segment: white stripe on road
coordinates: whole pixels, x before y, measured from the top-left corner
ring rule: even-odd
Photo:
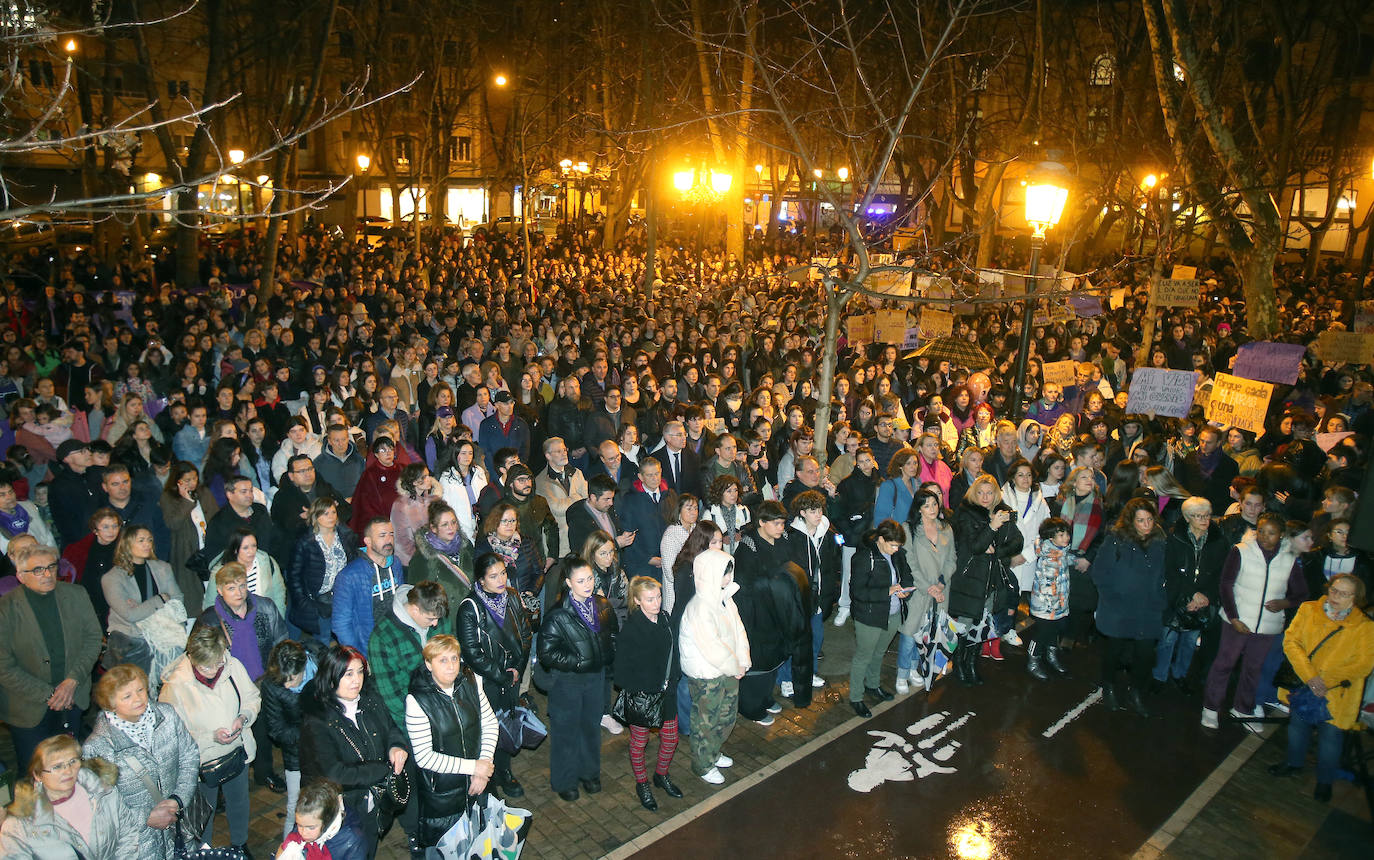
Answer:
[[[1061,718],[1042,733],[1043,738],[1051,738],[1072,722],[1082,715],[1087,709],[1102,699],[1102,690],[1098,688],[1088,695],[1084,700],[1064,714]]]

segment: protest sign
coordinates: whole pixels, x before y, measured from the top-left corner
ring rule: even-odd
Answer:
[[[1349,431],[1342,431],[1340,432],[1318,433],[1314,435],[1314,440],[1320,449],[1324,452],[1328,453],[1338,444],[1344,439],[1354,434]]]
[[[923,338],[928,340],[940,337],[952,336],[953,331],[954,315],[948,312],[926,307],[921,309],[919,327]]]
[[[1069,297],[1069,305],[1077,316],[1087,318],[1098,316],[1104,313],[1100,297],[1085,295],[1073,295]]]
[[[1196,308],[1199,303],[1199,282],[1194,279],[1162,279],[1155,282],[1154,289],[1156,304],[1163,307],[1185,307]]]
[[[846,326],[847,338],[850,343],[874,343],[874,317],[870,315],[857,315],[846,318]]]
[[[907,327],[907,316],[905,310],[879,310],[874,313],[873,336],[874,342],[883,342],[896,344],[904,340]]]
[[[1196,278],[1196,267],[1192,266],[1176,265],[1172,268],[1171,279],[1188,280]]]
[[[1352,330],[1361,333],[1374,333],[1374,312],[1356,312],[1354,316]]]
[[[1233,369],[1234,374],[1248,379],[1289,384],[1295,384],[1299,374],[1301,362],[1307,350],[1306,345],[1270,342],[1250,342],[1239,347]]]
[[[1179,371],[1154,368],[1139,368],[1134,375],[1130,385],[1126,410],[1127,414],[1151,414],[1179,418],[1185,417],[1193,404],[1198,374],[1192,371]]]
[[[912,350],[918,348],[921,343],[921,329],[918,327],[907,328],[901,347],[902,350]]]
[[[1078,363],[1072,359],[1044,364],[1042,368],[1042,375],[1045,383],[1057,384],[1062,388],[1076,384],[1076,371]]]
[[[1264,429],[1264,419],[1273,388],[1271,383],[1251,380],[1225,373],[1217,373],[1206,408],[1206,416],[1209,421],[1229,425],[1260,434]]]
[[[1368,364],[1374,361],[1374,334],[1335,330],[1327,330],[1320,335],[1315,345],[1316,352],[1323,360],[1333,362],[1345,362],[1355,364]]]
[[[892,295],[909,295],[911,291],[911,280],[913,269],[913,264],[909,262],[901,268],[888,268],[877,271],[871,271],[865,279],[864,286],[871,291]]]

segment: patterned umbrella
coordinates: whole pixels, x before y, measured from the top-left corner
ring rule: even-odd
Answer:
[[[982,349],[966,340],[950,336],[937,338],[906,355],[905,358],[925,356],[936,362],[948,360],[952,367],[961,367],[973,370],[978,370],[994,366],[995,362]]]

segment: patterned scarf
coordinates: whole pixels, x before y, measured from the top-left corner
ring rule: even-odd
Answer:
[[[1071,545],[1080,553],[1085,551],[1102,529],[1103,515],[1100,505],[1094,504],[1095,499],[1092,495],[1079,497],[1071,493],[1067,498],[1064,512],[1071,524]]]
[[[153,707],[150,703],[137,722],[127,721],[108,710],[104,711],[105,716],[110,725],[119,729],[126,735],[138,746],[148,752],[152,751],[155,712]]]
[[[519,531],[508,541],[499,537],[495,532],[489,533],[486,537],[493,551],[502,557],[508,565],[514,569],[518,560],[521,538]]]
[[[1342,610],[1336,610],[1328,600],[1323,602],[1323,609],[1327,617],[1331,620],[1337,622],[1342,622],[1349,616],[1353,608],[1353,604]]]
[[[584,601],[578,599],[570,593],[569,599],[581,620],[593,632],[600,632],[600,623],[596,612],[594,596]]]
[[[478,587],[473,589],[473,592],[499,626],[503,626],[506,612],[507,594],[504,590],[498,595],[493,595],[486,592],[484,588]]]
[[[30,523],[30,518],[28,513],[22,505],[17,505],[13,514],[7,514],[0,510],[0,526],[12,537],[22,534],[27,533]]]

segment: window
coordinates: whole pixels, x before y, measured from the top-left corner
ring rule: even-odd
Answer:
[[[1113,55],[1104,53],[1097,56],[1093,63],[1090,78],[1090,84],[1094,86],[1110,86],[1114,83],[1115,75],[1115,67]]]
[[[1091,138],[1099,144],[1106,140],[1110,119],[1110,113],[1107,108],[1099,106],[1089,110],[1087,117],[1086,128]]]
[[[472,159],[472,142],[470,136],[450,136],[449,141],[449,160],[452,162],[470,162]]]
[[[308,152],[310,148],[310,134],[307,133],[300,136],[297,143],[297,150],[303,152]]]
[[[168,98],[174,100],[180,97],[190,98],[190,88],[189,81],[181,80],[167,80],[167,88]]]
[[[33,59],[29,61],[29,75],[31,83],[36,86],[45,86],[51,88],[55,86],[55,79],[53,66],[50,61]]]

